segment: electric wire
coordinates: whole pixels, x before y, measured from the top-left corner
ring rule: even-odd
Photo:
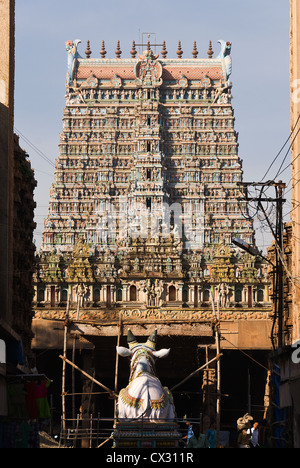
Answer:
[[[293,190],[296,185],[300,182],[300,179],[296,180],[298,181],[292,186],[294,187],[292,187],[287,191],[285,192],[285,196],[286,195]]]
[[[291,147],[295,140],[300,130],[300,128],[299,128],[295,136],[290,144],[288,151],[287,151],[283,160],[274,178],[275,179],[277,178],[284,163],[290,151]]]
[[[285,258],[284,259],[285,254],[282,248],[278,243],[276,234],[275,236],[274,234],[274,243],[276,251],[278,255],[285,270],[287,275],[295,287],[296,287],[300,288],[300,278],[293,276],[291,272],[290,272],[287,264]],[[298,207],[299,204],[300,206],[300,201],[297,206],[294,209]],[[278,222],[275,224],[278,225]],[[280,229],[280,226],[277,227]],[[265,213],[264,214],[266,217]]]
[[[261,180],[261,183],[265,178],[266,176],[269,172],[271,168],[277,159],[280,155],[286,145],[290,140],[291,137],[297,126],[298,122],[300,118],[300,115],[298,115],[296,122],[289,136],[277,154],[270,165],[268,169]],[[299,131],[300,130],[298,130],[297,135]]]
[[[239,348],[227,338],[223,335],[221,333],[221,339],[225,340],[226,341],[231,345],[241,352],[243,354],[249,358],[251,360],[257,364],[264,369],[268,371],[269,371],[269,369],[261,363],[255,359],[250,355],[243,350]]]
[[[32,149],[43,159],[49,164],[53,167],[55,168],[55,164],[38,148],[24,135],[15,127],[16,128],[14,128],[17,133]]]
[[[295,162],[300,155],[300,153],[298,153],[298,154],[284,169],[278,174],[276,175],[278,176],[282,174],[286,170]],[[292,177],[288,183],[289,186],[290,181],[291,183]]]

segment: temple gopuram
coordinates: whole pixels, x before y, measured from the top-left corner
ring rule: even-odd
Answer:
[[[159,46],[148,43],[142,46],[133,42],[129,58],[123,58],[119,41],[113,58],[108,58],[104,42],[94,58],[89,41],[82,57],[79,52],[80,40],[66,42],[67,62],[66,96],[54,182],[51,188],[48,214],[45,220],[42,246],[36,257],[33,331],[35,335],[33,347],[41,355],[39,365],[49,367],[47,373],[55,380],[60,371],[64,327],[67,323],[69,353],[75,347],[76,363],[110,388],[127,381],[128,365],[117,361],[115,345],[124,341],[129,327],[136,336],[147,336],[157,327],[161,346],[172,348],[167,363],[159,362],[160,377],[171,388],[216,354],[215,333],[217,326],[221,337],[222,393],[226,394],[222,403],[224,426],[248,411],[249,391],[258,417],[264,413],[267,352],[271,349],[272,305],[270,294],[269,266],[264,259],[242,251],[231,243],[235,236],[251,245],[255,244],[254,228],[244,199],[242,162],[239,156],[230,78],[232,70],[231,42],[219,41],[219,53],[214,55],[210,41],[206,58],[199,58],[196,42],[187,55],[178,42],[177,57],[169,59],[165,42]],[[178,414],[206,418],[207,423],[215,417],[216,374],[215,363],[180,387],[173,395]],[[113,403],[99,395],[93,402],[94,411],[109,415],[113,414]],[[81,388],[90,385],[80,376],[76,385]],[[86,402],[83,397],[78,404],[83,412]],[[255,383],[250,391],[248,383],[255,374]]]

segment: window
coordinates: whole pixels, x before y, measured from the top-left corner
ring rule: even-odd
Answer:
[[[39,289],[38,292],[38,302],[43,302],[45,299],[45,290],[43,289]]]
[[[93,291],[93,301],[95,302],[99,302],[100,300],[100,290],[99,288],[95,288]]]
[[[257,292],[257,302],[263,302],[264,300],[264,291],[263,289],[259,289]]]
[[[242,300],[242,290],[240,289],[236,289],[235,292],[235,302],[241,302]]]
[[[188,300],[188,289],[186,286],[184,289],[183,287],[182,296],[182,300],[183,302],[187,302]]]
[[[210,293],[209,289],[205,289],[203,293],[203,301],[205,302],[209,302],[210,297]]]
[[[67,289],[62,289],[61,294],[61,302],[67,302],[68,294],[68,293]]]
[[[131,302],[135,302],[137,299],[137,293],[136,286],[132,285],[130,287],[130,300]]]
[[[111,288],[109,284],[106,289],[106,293],[107,297],[106,302],[107,306],[109,306],[110,308],[111,304]]]
[[[50,289],[50,303],[51,307],[54,307],[55,305],[55,286],[51,286]]]
[[[123,289],[119,288],[117,290],[117,301],[122,301],[122,290]]]
[[[198,307],[198,286],[194,286],[194,306],[197,307]]]
[[[175,286],[171,285],[173,286],[169,286],[169,301],[176,301],[176,290]]]

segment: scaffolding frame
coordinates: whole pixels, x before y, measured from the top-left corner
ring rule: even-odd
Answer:
[[[112,439],[113,428],[117,421],[117,404],[118,394],[117,390],[118,382],[118,372],[119,356],[117,352],[116,354],[114,384],[114,390],[109,388],[79,367],[75,363],[75,340],[74,338],[72,353],[72,361],[66,358],[67,350],[67,344],[68,330],[71,323],[69,319],[70,299],[69,294],[66,309],[66,316],[64,322],[64,332],[63,355],[59,355],[63,362],[62,373],[62,409],[61,422],[60,445],[69,444],[73,442],[76,445],[78,441],[85,441],[85,445],[91,447],[95,440],[98,448],[104,445]],[[74,398],[77,394],[82,396],[87,394],[91,395],[102,394],[107,394],[109,398],[114,399],[114,418],[101,418],[99,412],[97,418],[90,414],[89,418],[83,418],[78,414],[74,417]],[[72,393],[66,392],[66,364],[72,366],[72,371],[76,370],[80,372],[94,383],[102,388],[104,392],[85,392],[75,393],[74,376],[72,373]],[[170,389],[171,392],[177,388],[182,384],[202,371],[205,371],[212,363],[217,362],[218,369],[222,353],[220,353],[220,340],[219,333],[215,332],[216,356],[206,362]],[[217,413],[217,432],[219,435],[220,429],[220,400],[221,396],[220,389],[220,373],[218,370],[217,374],[217,405],[216,409]],[[73,403],[73,418],[66,418],[66,396],[72,397]],[[110,434],[107,438],[107,432],[101,433],[99,425],[101,421],[111,422]],[[121,315],[118,323],[117,346],[119,346],[123,323]],[[216,319],[211,328],[216,329],[218,320],[215,313]],[[79,300],[77,306],[77,320],[79,317]],[[200,417],[198,423],[202,422]],[[213,304],[213,311],[215,312]],[[100,444],[97,443],[102,440]]]

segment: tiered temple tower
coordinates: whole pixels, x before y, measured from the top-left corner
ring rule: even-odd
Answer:
[[[238,250],[231,243],[232,237],[239,237],[250,244],[254,244],[254,232],[240,184],[243,175],[231,102],[231,43],[220,41],[221,53],[214,59],[210,43],[207,58],[199,59],[195,43],[191,58],[184,58],[180,42],[176,58],[168,59],[165,42],[159,55],[147,44],[139,55],[133,42],[130,58],[122,59],[119,42],[116,51],[116,58],[107,58],[103,42],[99,58],[92,58],[88,42],[85,59],[78,54],[78,41],[67,42],[68,66],[66,89],[66,105],[63,115],[63,130],[60,136],[60,153],[56,161],[55,181],[51,189],[49,213],[46,219],[42,248],[36,257],[34,310],[34,350],[61,349],[63,345],[57,321],[64,321],[72,338],[84,337],[86,341],[80,341],[87,357],[93,342],[95,372],[110,382],[113,375],[116,338],[122,340],[130,327],[135,336],[149,335],[156,327],[167,348],[172,346],[172,361],[164,371],[167,377],[177,381],[196,369],[196,362],[204,362],[209,354],[214,354],[214,331],[217,310],[221,333],[230,340],[222,340],[222,349],[235,347],[255,351],[270,349],[271,309],[269,290],[268,265],[263,259]],[[214,382],[207,372],[202,383],[204,392]],[[211,414],[209,398],[205,393],[205,414]],[[108,411],[106,400],[102,411]]]
[[[176,59],[168,59],[164,42],[160,55],[152,52],[150,42],[140,56],[133,41],[130,59],[122,59],[118,40],[115,59],[106,58],[105,45],[102,41],[101,58],[92,59],[89,41],[85,58],[80,57],[77,48],[80,41],[67,42],[68,63],[66,105],[63,115],[63,130],[60,136],[60,154],[56,161],[55,180],[51,190],[49,213],[46,219],[41,254],[37,257],[36,302],[54,307],[65,302],[67,296],[78,302],[78,284],[85,284],[86,304],[112,306],[138,305],[142,307],[160,307],[164,304],[179,306],[186,305],[196,307],[209,302],[214,289],[222,291],[222,306],[269,304],[267,270],[262,259],[239,253],[231,244],[232,237],[238,237],[250,244],[254,243],[254,231],[241,190],[242,172],[231,102],[231,43],[220,41],[221,51],[217,58],[212,58],[212,47],[210,42],[207,59],[199,59],[195,42],[191,58],[184,59],[179,41]]]
[[[64,303],[68,294],[74,302],[79,299],[72,286],[85,283],[87,303],[91,305],[139,305],[143,307],[159,307],[165,304],[197,306],[209,302],[213,286],[223,289],[223,305],[243,304],[251,307],[256,304],[269,303],[266,268],[260,259],[237,252],[231,244],[232,237],[239,237],[250,244],[254,243],[254,231],[241,190],[242,165],[238,155],[237,133],[234,128],[234,115],[231,103],[231,43],[220,41],[221,51],[217,58],[212,58],[212,47],[210,42],[207,59],[199,59],[195,42],[191,58],[184,59],[179,41],[176,59],[168,59],[164,42],[160,55],[152,52],[150,42],[140,56],[133,42],[130,59],[122,59],[119,41],[114,59],[107,58],[103,41],[100,58],[92,59],[88,41],[85,58],[80,57],[77,48],[80,41],[67,42],[68,63],[66,105],[63,115],[63,130],[60,136],[60,154],[56,161],[55,180],[51,190],[49,213],[46,219],[41,253],[38,257],[36,303],[53,306]]]
[[[60,154],[56,161],[55,180],[51,190],[49,213],[45,225],[42,250],[47,251],[57,248],[61,251],[70,251],[80,236],[100,251],[108,245],[112,248],[126,249],[133,239],[159,236],[168,237],[172,231],[184,249],[201,250],[221,242],[230,243],[232,235],[243,238],[246,242],[254,243],[252,222],[247,220],[245,203],[241,199],[242,164],[238,154],[237,133],[234,128],[234,114],[231,103],[231,44],[221,41],[221,53],[213,59],[210,45],[208,58],[200,59],[195,43],[191,58],[184,58],[179,42],[176,59],[168,59],[165,43],[160,54],[154,54],[149,44],[140,56],[133,42],[130,59],[122,59],[119,42],[115,59],[105,58],[106,52],[103,42],[100,58],[92,58],[89,43],[86,52],[86,58],[80,57],[77,48],[80,41],[70,41],[66,43],[68,55],[68,70],[66,104],[63,115],[63,130],[60,136]]]

